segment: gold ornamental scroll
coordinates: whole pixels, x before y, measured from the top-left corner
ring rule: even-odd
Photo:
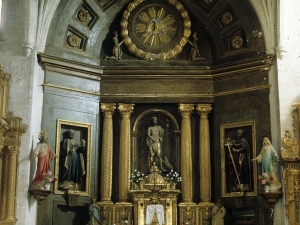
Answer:
[[[210,151],[210,146],[209,125],[208,114],[211,112],[212,108],[211,104],[197,104],[196,108],[197,112],[200,116],[200,123],[199,125],[200,129],[199,136],[199,142],[200,150],[199,148],[200,156],[199,162],[200,168],[200,187],[201,191],[200,194],[200,198],[201,202],[210,202],[211,198],[211,184],[210,180],[211,174]]]
[[[289,131],[285,131],[285,135],[282,139],[282,144],[283,148],[281,149],[281,153],[283,169],[283,174],[282,176],[284,185],[285,195],[285,200],[286,214],[290,224],[296,225],[300,225],[300,166],[300,162],[299,158],[300,154],[300,103],[295,103],[297,104],[293,104],[294,109],[292,114],[293,118],[293,124],[294,138]]]
[[[102,103],[101,105],[101,109],[104,115],[103,126],[102,153],[101,164],[101,168],[102,176],[101,174],[100,202],[103,203],[112,203],[111,197],[112,195],[112,176],[113,154],[113,122],[112,118],[115,110],[116,108],[116,104],[114,103]]]
[[[120,134],[120,144],[119,165],[119,204],[128,203],[129,203],[130,185],[130,181],[128,178],[130,175],[130,116],[132,113],[134,108],[134,104],[119,104],[118,109],[122,117],[121,121]]]
[[[178,110],[182,117],[182,123],[181,121],[182,126],[181,131],[181,150],[180,161],[181,165],[182,189],[182,201],[186,204],[188,203],[195,204],[192,200],[193,193],[192,192],[192,163],[191,142],[191,122],[190,118],[191,114],[194,109],[194,104],[179,104]]]

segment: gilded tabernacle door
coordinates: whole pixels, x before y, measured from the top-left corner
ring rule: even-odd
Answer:
[[[155,162],[161,174],[166,174],[172,170],[179,171],[179,159],[180,133],[178,124],[175,118],[169,112],[162,109],[152,109],[145,111],[138,117],[134,123],[132,135],[132,169],[136,169],[145,174],[149,174],[151,167]]]
[[[220,130],[220,142],[221,156],[222,188],[222,197],[231,197],[233,193],[242,192],[247,196],[257,196],[256,166],[253,166],[251,159],[255,158],[256,154],[256,145],[255,122],[253,121],[246,122],[221,125]]]

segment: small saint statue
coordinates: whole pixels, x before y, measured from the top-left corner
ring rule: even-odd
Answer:
[[[92,203],[91,205],[90,205],[88,209],[90,217],[90,221],[86,224],[89,225],[99,225],[101,221],[100,212],[100,208],[98,204],[96,203],[96,199],[94,196],[92,199],[91,197]]]
[[[113,36],[114,46],[112,52],[113,55],[112,56],[108,56],[104,57],[104,60],[110,59],[117,60],[121,60],[122,52],[121,45],[122,45],[124,41],[123,39],[120,43],[118,39],[118,34],[115,30],[114,33],[114,38]]]

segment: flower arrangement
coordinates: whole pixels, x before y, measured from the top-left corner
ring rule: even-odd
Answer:
[[[263,185],[270,185],[272,182],[274,178],[272,176],[268,177],[267,173],[264,173],[258,177],[257,181]]]
[[[172,170],[166,175],[165,179],[167,182],[176,184],[181,181],[181,178],[178,173]]]
[[[135,169],[133,174],[131,174],[131,176],[129,178],[132,183],[137,184],[138,184],[144,180],[145,175],[140,172],[136,170]]]
[[[43,174],[43,175],[40,176],[40,180],[45,182],[46,183],[53,183],[57,181],[57,178],[52,178],[52,174],[54,174],[50,171],[47,171],[49,172]]]

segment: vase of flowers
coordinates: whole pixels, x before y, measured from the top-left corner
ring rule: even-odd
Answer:
[[[145,175],[142,173],[136,170],[134,170],[134,171],[129,177],[130,180],[133,185],[134,189],[138,189],[139,184],[144,180]]]
[[[274,178],[272,176],[268,176],[267,173],[264,173],[258,177],[258,183],[260,183],[264,186],[263,187],[264,192],[269,192],[270,190],[270,186]]]
[[[40,180],[44,182],[44,187],[46,190],[50,190],[51,184],[52,183],[56,182],[57,180],[57,178],[53,178],[52,175],[54,174],[50,171],[47,171],[49,172],[43,174],[43,175],[40,176]]]
[[[165,180],[170,183],[170,185],[171,189],[175,189],[177,183],[181,181],[181,178],[178,173],[172,170],[166,175]]]

